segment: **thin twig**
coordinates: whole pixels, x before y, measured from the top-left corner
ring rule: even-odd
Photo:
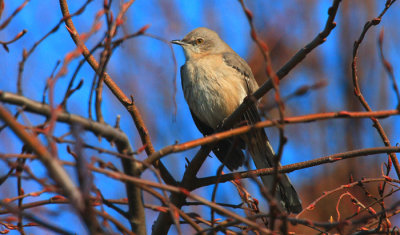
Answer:
[[[307,161],[286,165],[278,168],[279,173],[287,173],[292,172],[296,170],[303,169],[320,165],[328,163],[332,163],[338,161],[351,158],[385,153],[400,152],[400,147],[377,147],[375,148],[371,148],[355,150],[336,154],[331,155]],[[218,181],[222,183],[235,179],[242,178],[249,178],[253,176],[269,175],[273,173],[273,168],[266,168],[250,171],[240,172],[222,175],[218,180],[218,176],[207,177],[201,178],[194,182],[196,188],[203,187],[209,185],[214,184]]]
[[[392,83],[393,89],[395,93],[397,100],[397,109],[400,109],[400,94],[399,90],[394,73],[393,68],[393,67],[389,61],[385,58],[383,51],[383,43],[384,33],[383,28],[380,32],[378,42],[381,61],[384,67],[386,72],[387,72]]]
[[[367,22],[366,23],[358,39],[354,42],[353,53],[352,66],[351,64],[352,72],[352,79],[354,87],[354,93],[366,111],[372,111],[372,110],[362,93],[359,84],[359,78],[357,72],[358,50],[366,34],[371,27],[379,24],[383,16],[390,7],[396,0],[387,0],[384,8],[377,18],[374,19]],[[379,121],[375,118],[371,118],[373,125],[376,129],[385,145],[386,146],[391,146],[390,142],[384,130]],[[390,159],[393,164],[396,171],[397,176],[400,180],[400,164],[395,153],[390,153],[389,155]]]

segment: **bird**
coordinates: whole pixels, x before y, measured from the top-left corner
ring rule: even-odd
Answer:
[[[221,124],[243,101],[247,97],[257,90],[258,86],[251,69],[245,60],[238,55],[228,44],[224,42],[216,32],[205,27],[200,27],[191,31],[182,40],[172,40],[171,43],[176,44],[182,47],[185,55],[185,63],[181,68],[181,84],[185,99],[188,105],[193,119],[200,132],[205,136],[213,134]],[[229,170],[234,171],[244,164],[245,160],[244,150],[249,152],[258,170],[275,166],[275,155],[264,129],[257,129],[243,136],[224,139],[216,143],[212,150],[217,157]],[[290,213],[299,213],[302,209],[301,202],[297,193],[290,180],[286,174],[281,174],[275,196],[285,210]],[[262,121],[254,101],[242,115],[240,122],[244,122],[250,125]],[[272,187],[274,179],[272,175],[260,176],[264,186],[268,188]]]

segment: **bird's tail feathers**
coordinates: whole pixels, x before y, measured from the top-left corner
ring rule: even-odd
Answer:
[[[297,193],[290,180],[286,174],[280,174],[279,184],[277,185],[276,194],[277,199],[288,212],[299,213],[302,209],[301,202]],[[255,138],[251,138],[248,148],[249,151],[258,170],[259,169],[268,168],[274,166],[274,161],[275,155],[272,148],[267,139],[267,144],[261,142]],[[269,189],[273,186],[274,176],[270,175],[261,176],[262,181],[265,187]]]

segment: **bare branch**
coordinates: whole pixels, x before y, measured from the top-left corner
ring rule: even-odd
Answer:
[[[368,103],[364,97],[359,86],[359,78],[357,72],[358,49],[364,38],[369,29],[373,26],[378,25],[381,21],[381,19],[386,12],[390,7],[396,0],[387,0],[385,7],[377,18],[374,19],[367,22],[366,23],[357,41],[354,42],[353,52],[352,69],[352,79],[354,87],[354,93],[355,95],[363,106],[366,111],[372,111]],[[374,118],[370,118],[373,123],[385,145],[386,146],[391,146],[390,142],[383,128],[378,120]],[[400,180],[400,164],[395,153],[390,153],[389,156],[395,168],[398,177]]]
[[[227,138],[244,134],[249,132],[255,129],[275,126],[275,125],[279,124],[279,120],[268,120],[260,122],[253,125],[244,126],[221,132],[217,133],[201,138],[186,142],[186,143],[171,145],[164,148],[154,153],[144,160],[145,163],[149,164],[153,161],[158,160],[163,157],[171,153],[181,152],[202,145],[214,143]],[[336,112],[320,113],[306,115],[294,117],[287,117],[283,120],[285,124],[291,124],[306,123],[315,121],[319,121],[333,119],[347,119],[370,118],[385,118],[391,116],[400,114],[400,110],[381,110],[383,111],[359,112],[340,111]],[[141,165],[144,167],[146,165]]]
[[[278,168],[279,173],[287,173],[292,172],[296,170],[303,169],[320,165],[328,163],[332,163],[338,161],[351,158],[372,155],[376,154],[389,153],[400,152],[400,147],[377,147],[375,148],[371,148],[355,150],[331,155],[307,161],[292,164],[283,166]],[[233,173],[229,174],[224,174],[219,178],[216,176],[201,178],[197,180],[194,184],[196,188],[202,187],[220,182],[220,183],[225,182],[236,179],[245,178],[249,178],[253,176],[269,175],[273,173],[273,168],[266,168],[264,169],[254,170],[250,171]]]

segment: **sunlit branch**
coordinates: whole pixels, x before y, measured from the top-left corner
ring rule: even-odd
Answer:
[[[288,173],[296,170],[303,169],[320,165],[330,163],[347,159],[352,158],[385,153],[391,153],[400,152],[400,147],[377,147],[375,148],[370,148],[350,151],[331,155],[307,161],[286,165],[278,168],[278,173]],[[193,183],[198,187],[203,187],[207,185],[213,184],[217,182],[224,182],[236,179],[247,178],[254,176],[269,175],[273,173],[273,168],[266,168],[264,169],[254,170],[250,171],[233,173],[223,175],[218,178],[217,176],[207,177],[198,179],[196,183]]]

